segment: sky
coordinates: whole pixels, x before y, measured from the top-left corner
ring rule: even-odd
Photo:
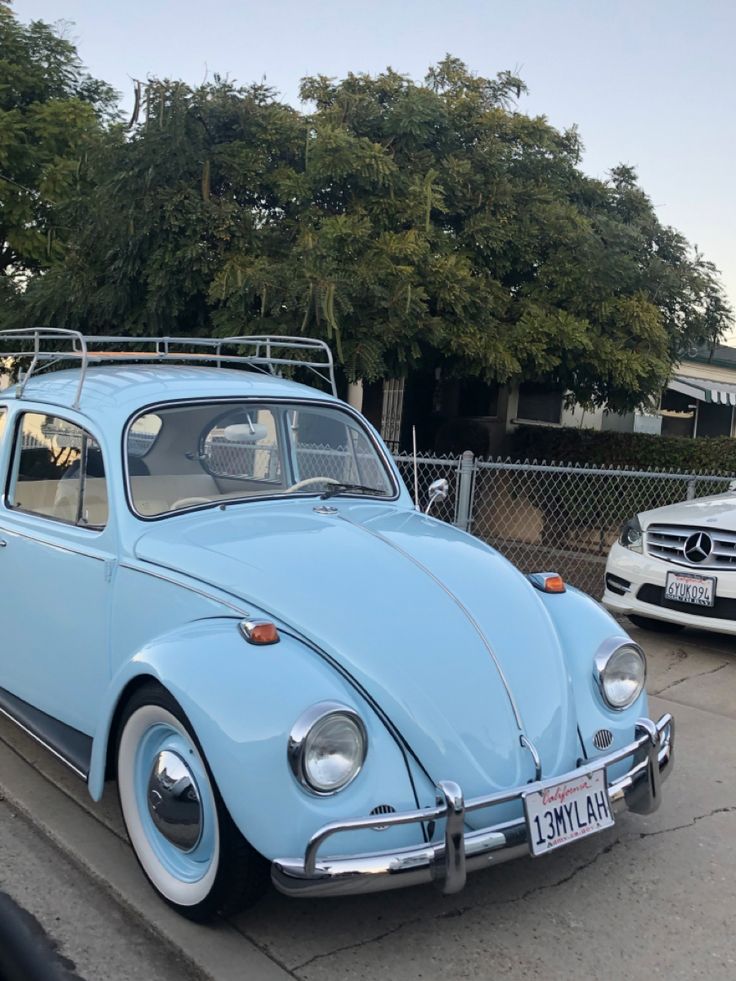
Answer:
[[[171,77],[196,85],[215,72],[244,84],[265,79],[287,101],[298,106],[299,79],[311,73],[342,77],[349,71],[375,73],[389,66],[418,80],[448,52],[462,59],[473,71],[486,76],[508,68],[519,73],[530,89],[518,108],[526,113],[544,115],[559,129],[577,124],[586,149],[582,169],[599,178],[619,162],[634,166],[662,221],[675,227],[719,267],[730,302],[736,311],[736,202],[732,176],[736,157],[736,59],[732,50],[736,33],[735,0],[365,0],[259,0],[15,0],[13,7],[20,20],[72,21],[65,29],[90,72],[117,87],[127,108],[132,102],[132,78]],[[728,339],[736,343],[736,328]]]

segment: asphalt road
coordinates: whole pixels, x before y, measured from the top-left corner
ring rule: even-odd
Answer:
[[[612,829],[541,859],[524,859],[470,876],[464,893],[444,898],[430,887],[342,900],[296,901],[271,893],[254,909],[214,928],[195,927],[172,914],[150,894],[125,840],[112,791],[98,807],[90,803],[80,782],[8,723],[0,723],[0,787],[8,800],[0,808],[0,887],[29,908],[85,980],[134,978],[299,979],[303,981],[386,978],[395,981],[479,979],[735,979],[736,971],[736,640],[693,632],[664,637],[633,630],[649,655],[652,712],[673,711],[678,725],[675,770],[665,785],[663,806],[652,816],[621,815]],[[28,814],[36,827],[13,815]]]

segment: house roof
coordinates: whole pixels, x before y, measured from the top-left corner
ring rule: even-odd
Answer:
[[[715,344],[711,345],[704,345],[696,349],[694,353],[688,356],[685,360],[693,362],[706,363],[728,367],[736,369],[736,347],[723,344]]]

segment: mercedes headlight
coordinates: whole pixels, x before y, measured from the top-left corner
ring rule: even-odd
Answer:
[[[613,709],[622,710],[633,704],[642,692],[646,679],[646,658],[641,648],[632,641],[623,641],[619,638],[615,638],[602,645],[595,657],[595,676],[602,695],[606,703]]]
[[[292,771],[301,784],[311,792],[320,795],[332,794],[346,787],[358,774],[363,766],[367,749],[367,739],[365,727],[359,715],[353,709],[335,702],[323,702],[311,707],[298,719],[289,736],[288,757]]]
[[[636,516],[627,521],[621,528],[619,539],[620,544],[636,552],[642,552],[642,546],[643,534],[638,517]]]

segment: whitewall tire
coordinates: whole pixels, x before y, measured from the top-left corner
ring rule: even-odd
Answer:
[[[222,801],[196,737],[178,703],[160,686],[148,683],[134,693],[123,711],[117,742],[117,778],[122,813],[130,841],[141,868],[156,891],[171,906],[188,918],[200,921],[209,919],[218,913],[230,913],[256,900],[267,884],[267,862],[251,848],[234,825]]]

